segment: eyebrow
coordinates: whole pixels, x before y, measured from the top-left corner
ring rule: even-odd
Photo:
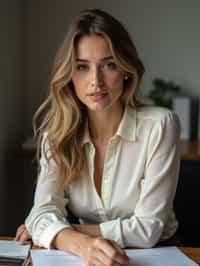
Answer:
[[[101,61],[105,61],[113,59],[113,56],[107,56],[109,57],[105,57],[101,59],[99,60]],[[89,60],[85,59],[77,58],[76,61],[79,62],[89,62]]]

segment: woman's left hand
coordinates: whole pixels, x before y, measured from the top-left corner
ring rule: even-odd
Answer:
[[[25,225],[26,224],[21,224],[18,228],[14,240],[18,242],[18,243],[24,245],[27,240],[31,240],[32,239],[31,236],[28,231]]]

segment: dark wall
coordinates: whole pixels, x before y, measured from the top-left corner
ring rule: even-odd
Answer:
[[[26,102],[25,89],[23,85],[23,47],[24,43],[23,28],[23,1],[19,0],[8,0],[0,2],[0,120],[1,124],[0,137],[0,218],[0,235],[3,235],[14,232],[16,226],[19,222],[19,217],[21,217],[21,211],[23,203],[22,197],[24,188],[21,186],[23,175],[23,168],[17,161],[17,155],[23,140],[26,126],[24,122],[26,113]]]

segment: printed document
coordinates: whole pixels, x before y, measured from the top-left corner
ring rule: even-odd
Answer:
[[[29,261],[28,259],[29,257],[29,252],[31,245],[29,244],[25,245],[21,245],[16,242],[17,241],[11,240],[0,240],[0,266],[27,266]]]
[[[132,266],[199,266],[189,258],[176,247],[160,247],[162,248],[145,249],[125,250],[130,259]],[[61,266],[65,265],[76,266],[84,266],[84,262],[82,261],[80,257],[64,252],[56,250],[32,250],[31,253],[32,258],[33,266]]]
[[[162,248],[144,249],[130,250],[126,250],[127,255],[130,257],[131,261],[131,265],[136,266],[199,266],[189,258],[176,247],[160,247]]]
[[[0,256],[11,257],[27,257],[30,249],[30,244],[25,245],[21,245],[16,242],[17,241],[11,240],[0,240]]]

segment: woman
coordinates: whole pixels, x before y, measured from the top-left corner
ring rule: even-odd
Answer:
[[[68,31],[65,41],[56,58],[53,70],[49,97],[41,107],[36,117],[44,110],[45,116],[37,132],[39,137],[38,150],[41,146],[40,171],[35,196],[35,203],[25,223],[26,228],[22,225],[18,230],[16,239],[22,242],[32,235],[34,244],[48,248],[52,247],[71,252],[81,256],[88,265],[129,265],[129,260],[121,248],[126,247],[153,247],[160,241],[169,239],[176,233],[177,223],[173,210],[173,201],[176,189],[179,166],[179,127],[177,118],[174,113],[166,109],[140,105],[136,98],[136,93],[144,71],[143,64],[139,58],[135,47],[124,27],[110,15],[100,10],[87,10],[80,13],[73,21]],[[80,224],[70,223],[65,207],[79,218]]]

